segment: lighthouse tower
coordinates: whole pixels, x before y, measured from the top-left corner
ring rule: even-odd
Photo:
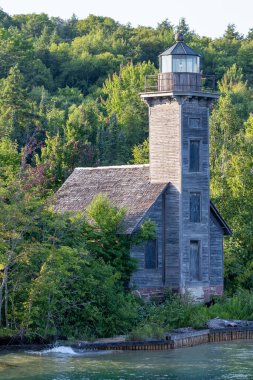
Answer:
[[[200,55],[186,45],[182,34],[177,34],[175,44],[159,56],[160,71],[157,77],[147,78],[145,93],[140,94],[149,107],[150,175],[150,183],[170,183],[167,192],[165,210],[165,236],[165,273],[164,286],[178,290],[183,293],[187,290],[196,298],[207,298],[210,291],[210,194],[209,149],[209,108],[214,99],[218,97],[217,93],[203,90],[200,69]],[[212,293],[217,293],[214,288]]]

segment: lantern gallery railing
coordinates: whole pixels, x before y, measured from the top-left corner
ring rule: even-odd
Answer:
[[[200,74],[179,73],[175,73],[161,74],[156,75],[150,75],[145,77],[145,85],[144,92],[148,93],[159,92],[199,92],[206,92],[217,93],[217,90],[215,89],[216,83],[214,75],[209,75],[203,76]]]

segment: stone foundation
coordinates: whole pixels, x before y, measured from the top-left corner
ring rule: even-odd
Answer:
[[[204,292],[204,301],[209,301],[212,296],[222,296],[224,291],[224,289],[223,285],[215,285],[217,286],[212,286],[205,288],[203,288]]]
[[[133,295],[134,294],[138,296],[147,300],[156,299],[160,299],[161,301],[164,297],[164,295],[166,290],[164,287],[160,287],[158,288],[140,288],[137,290],[133,291]]]
[[[188,293],[196,302],[208,302],[214,296],[223,296],[223,285],[217,285],[215,286],[204,287],[202,286],[188,287],[184,289],[171,289],[173,293],[180,294],[184,294]],[[169,290],[169,288],[160,287],[156,288],[140,288],[132,293],[141,298],[148,300],[154,299],[158,299],[163,300],[166,290]]]
[[[187,288],[181,290],[180,294],[184,294],[188,293],[196,302],[209,302],[213,295],[214,296],[219,296],[223,295],[223,285],[217,285],[215,286],[211,286],[207,287],[203,286],[187,287]]]

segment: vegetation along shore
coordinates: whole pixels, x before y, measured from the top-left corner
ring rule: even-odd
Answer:
[[[44,14],[17,15],[11,16],[0,10],[0,274],[0,336],[24,336],[31,341],[62,337],[89,340],[122,334],[129,335],[129,339],[159,338],[171,330],[181,327],[205,328],[207,321],[212,318],[253,320],[253,199],[252,195],[253,181],[253,73],[253,29],[245,36],[241,36],[233,25],[228,25],[222,38],[213,39],[195,34],[183,19],[174,27],[167,19],[155,28],[139,26],[122,25],[110,18],[93,16],[79,21],[76,17],[66,20]],[[145,76],[158,73],[158,54],[174,43],[175,31],[183,33],[186,42],[203,56],[202,68],[205,73],[216,76],[220,97],[212,108],[210,116],[210,145],[211,197],[233,231],[233,236],[225,242],[224,255],[225,294],[208,307],[194,303],[188,294],[182,297],[168,293],[162,303],[156,300],[145,301],[136,296],[128,282],[136,266],[136,261],[129,256],[130,248],[152,237],[155,228],[151,221],[145,222],[139,232],[130,238],[120,233],[126,209],[115,207],[104,193],[95,198],[85,212],[55,214],[53,206],[54,194],[71,172],[77,167],[148,163],[148,109],[138,94],[144,90]]]

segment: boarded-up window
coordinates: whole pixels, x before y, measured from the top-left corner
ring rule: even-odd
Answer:
[[[148,269],[156,269],[157,267],[157,240],[155,239],[153,240],[148,240],[145,245],[145,268]]]
[[[189,127],[192,128],[200,128],[200,118],[189,118]]]
[[[190,276],[192,281],[199,281],[200,279],[200,242],[196,240],[191,240],[190,243]]]
[[[190,222],[199,223],[201,220],[201,194],[196,192],[192,192],[194,193],[190,193]]]
[[[200,141],[198,140],[190,140],[190,145],[189,164],[189,171],[192,172],[199,172],[200,170]]]

